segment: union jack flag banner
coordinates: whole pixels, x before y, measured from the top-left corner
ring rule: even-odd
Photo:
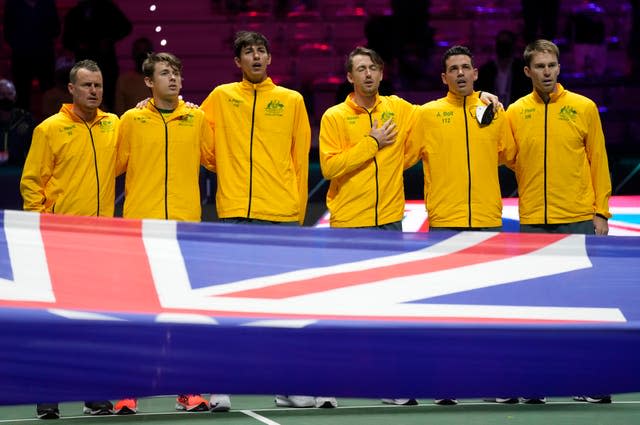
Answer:
[[[640,391],[640,237],[464,232],[410,233],[352,230],[54,216],[0,210],[0,403],[7,404],[73,400],[87,400],[180,393],[299,394],[372,397],[481,397],[501,395],[548,396]]]

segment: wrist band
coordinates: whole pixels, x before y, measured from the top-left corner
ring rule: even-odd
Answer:
[[[608,218],[605,216],[599,213],[596,213],[595,215],[608,221]]]
[[[380,148],[380,144],[377,138],[371,135],[368,136],[374,139],[374,140],[377,144],[378,149]]]

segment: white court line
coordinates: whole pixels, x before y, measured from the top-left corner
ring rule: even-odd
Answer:
[[[280,425],[279,423],[271,420],[254,412],[250,410],[241,410],[240,412],[257,420],[267,425]]]

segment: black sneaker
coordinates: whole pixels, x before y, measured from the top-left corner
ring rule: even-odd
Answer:
[[[83,413],[93,415],[110,415],[114,413],[113,404],[109,400],[105,401],[86,401],[84,404]]]
[[[36,415],[38,419],[56,419],[60,418],[59,407],[57,403],[39,403],[36,407],[37,415]]]
[[[546,402],[546,397],[539,398],[533,397],[530,398],[526,397],[521,397],[520,400],[523,404],[545,404]]]
[[[435,404],[440,405],[457,405],[458,403],[457,399],[449,398],[446,398],[442,399],[435,399]]]
[[[574,397],[575,402],[576,401],[580,401],[592,403],[597,404],[608,404],[612,402],[612,400],[611,395],[597,395],[595,396],[578,396]]]

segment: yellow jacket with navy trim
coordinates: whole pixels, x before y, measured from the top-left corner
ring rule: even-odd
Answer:
[[[560,224],[591,220],[595,213],[610,218],[608,203],[611,192],[611,185],[604,136],[596,103],[583,96],[566,90],[560,83],[546,104],[535,91],[509,106],[507,113],[518,151],[514,168],[518,184],[520,221],[524,224]]]
[[[378,226],[399,221],[403,219],[405,202],[403,180],[404,158],[408,136],[413,124],[417,107],[397,96],[377,96],[374,106],[369,110],[355,103],[352,92],[343,102],[328,109],[322,117],[319,140],[320,164],[324,178],[331,180],[327,198],[327,206],[330,212],[330,226],[335,227],[367,227]],[[394,119],[398,132],[395,142],[379,150],[376,140],[368,136],[375,120],[379,127],[389,119]]]
[[[246,80],[220,85],[211,92],[201,106],[213,130],[216,159],[217,186],[216,205],[219,218],[246,218],[280,222],[304,222],[307,203],[309,153],[311,138],[309,121],[303,98],[300,93],[274,84],[268,77],[262,83],[254,84]]]
[[[456,227],[465,228],[498,227],[502,225],[502,204],[498,173],[498,166],[502,163],[511,163],[515,156],[515,144],[504,111],[498,110],[490,124],[481,126],[476,117],[477,107],[485,105],[480,100],[477,92],[465,97],[448,92],[446,97],[426,103],[420,107],[412,137],[415,141],[411,146],[418,146],[418,151],[410,152],[407,160],[410,164],[421,158],[423,162],[425,205],[428,212],[429,225],[433,227]]]
[[[214,165],[213,139],[211,130],[201,110],[187,107],[182,100],[173,112],[166,114],[160,113],[151,99],[143,109],[130,109],[122,115],[118,140],[117,159],[117,174],[125,173],[125,198],[123,212],[124,218],[144,218],[167,219],[186,221],[201,221],[201,202],[199,180],[200,164],[213,170]]]
[[[85,122],[74,113],[72,104],[63,104],[59,112],[49,117],[35,128],[30,149],[23,170],[20,185],[24,210],[82,216],[113,216],[115,197],[115,169],[116,143],[119,121],[116,115],[98,110],[95,118],[90,122]]]

